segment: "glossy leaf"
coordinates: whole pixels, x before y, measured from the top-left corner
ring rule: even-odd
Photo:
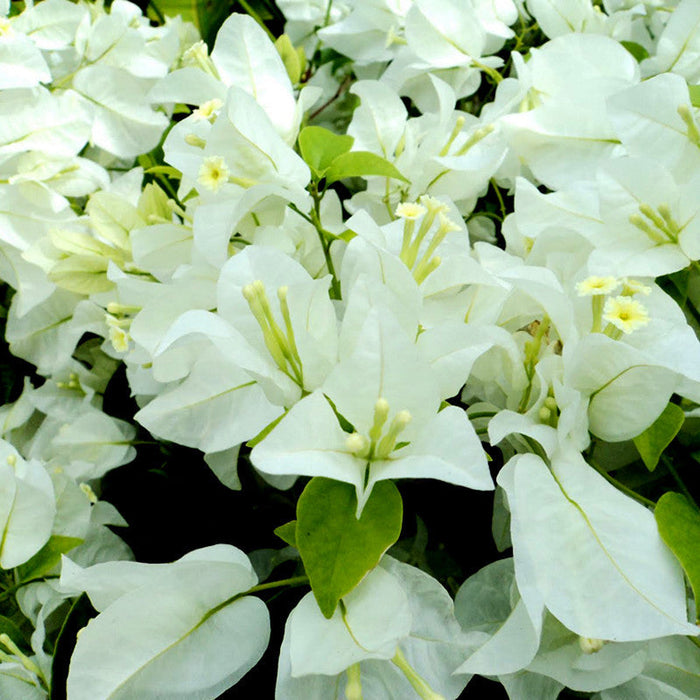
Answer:
[[[293,520],[275,529],[273,533],[283,540],[283,541],[291,546],[296,547],[296,537],[297,521]]]
[[[631,41],[620,41],[621,45],[639,62],[649,57],[649,53],[647,49],[639,43]]]
[[[325,128],[314,126],[307,126],[300,133],[298,138],[300,151],[304,160],[312,170],[315,176],[320,180],[334,161],[339,157],[349,152],[354,142],[354,138],[346,135],[338,135]]]
[[[331,183],[349,177],[383,176],[410,182],[398,170],[394,165],[385,159],[373,153],[362,151],[355,151],[346,153],[336,158],[326,172],[326,182]]]
[[[700,512],[690,504],[683,495],[673,492],[668,492],[659,499],[654,513],[661,537],[679,560],[691,584],[696,602],[696,610],[700,605],[700,550],[697,545],[700,540]]]
[[[331,618],[340,599],[349,593],[379,561],[382,555],[399,537],[402,521],[402,501],[396,486],[390,481],[381,481],[375,485],[359,519],[356,518],[357,503],[355,489],[352,485],[317,476],[310,481],[300,498],[297,507],[296,545],[300,553],[319,607],[326,618]]]
[[[685,418],[683,410],[673,403],[669,403],[659,417],[650,426],[634,439],[634,443],[646,467],[651,471],[655,469],[663,452],[676,436],[683,424]]]
[[[159,0],[155,3],[151,2],[150,5],[157,7],[157,10],[164,15],[174,17],[180,15],[186,21],[192,22],[199,27],[198,8],[198,4],[197,0]]]
[[[61,555],[68,552],[79,545],[84,541],[81,538],[53,535],[43,547],[30,559],[18,568],[18,572],[21,580],[24,581],[41,577],[50,574],[53,569],[60,563]]]

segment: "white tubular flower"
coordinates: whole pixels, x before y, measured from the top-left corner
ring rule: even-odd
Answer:
[[[622,296],[633,296],[636,294],[641,294],[647,297],[651,292],[651,287],[648,286],[637,280],[629,278],[625,278],[621,280],[623,285]]]
[[[223,102],[220,98],[215,98],[202,103],[199,107],[193,111],[192,116],[194,121],[199,121],[206,120],[213,121],[221,107],[223,106]]]
[[[200,168],[197,181],[203,186],[211,191],[216,192],[220,189],[222,185],[228,181],[230,175],[230,171],[223,157],[219,156],[211,156],[205,158]]]
[[[639,328],[643,327],[649,323],[649,315],[647,309],[639,302],[629,297],[623,296],[618,296],[606,300],[603,311],[603,319],[612,324],[626,334],[628,334]]]
[[[603,295],[612,293],[620,284],[618,280],[612,276],[598,277],[600,276],[590,276],[576,284],[576,290],[579,296],[584,296]]]
[[[420,204],[413,202],[407,202],[405,203],[400,203],[397,207],[395,213],[397,217],[407,220],[416,220],[423,216],[428,210]]]

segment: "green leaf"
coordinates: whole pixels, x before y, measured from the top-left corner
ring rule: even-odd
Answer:
[[[669,403],[655,422],[639,435],[633,439],[634,443],[648,470],[653,471],[656,467],[662,453],[672,441],[682,427],[685,417],[683,410],[673,403]]]
[[[231,13],[233,2],[218,0],[193,0],[196,5],[197,19],[197,24],[203,39],[211,49],[214,45],[218,31],[226,19]]]
[[[338,135],[325,128],[314,126],[306,126],[299,134],[298,140],[300,152],[304,160],[311,169],[316,179],[321,179],[327,170],[337,158],[349,152],[354,142],[354,137],[346,135]]]
[[[61,555],[68,552],[82,543],[84,539],[73,537],[54,535],[48,541],[35,555],[22,565],[18,567],[18,572],[21,581],[26,581],[48,575],[60,563]]]
[[[691,104],[695,107],[700,107],[700,85],[689,85],[688,87],[690,96]]]
[[[297,521],[293,520],[275,529],[274,534],[276,535],[289,545],[297,547],[296,538]]]
[[[621,45],[634,57],[637,62],[640,62],[645,59],[649,57],[650,54],[646,48],[640,44],[632,41],[620,41]]]
[[[86,593],[82,593],[75,601],[69,611],[63,623],[56,642],[52,666],[50,700],[67,700],[66,686],[70,660],[77,641],[77,636],[80,630],[85,627],[90,619],[96,616],[96,612],[92,606]]]
[[[326,172],[326,180],[328,184],[346,178],[359,176],[363,177],[376,175],[377,176],[391,177],[406,182],[411,182],[402,175],[394,165],[387,160],[373,153],[364,151],[351,151],[336,157]]]
[[[357,500],[354,486],[322,477],[316,477],[311,480],[300,497],[297,506],[296,543],[308,576],[313,593],[324,616],[330,620],[340,599],[354,589],[367,573],[377,565],[382,555],[398,539],[401,529],[403,511],[401,497],[394,483],[385,479],[375,485],[359,519],[356,518]]]
[[[283,34],[275,41],[275,45],[281,57],[288,75],[293,85],[296,85],[300,80],[305,68],[305,57],[303,47],[295,48],[287,34]]]
[[[661,537],[680,562],[691,584],[695,599],[697,615],[700,620],[700,548],[698,544],[700,540],[700,513],[683,495],[673,492],[668,492],[661,497],[656,506],[654,513]]]
[[[178,15],[182,16],[183,20],[194,23],[198,28],[197,0],[157,0],[157,2],[151,2],[150,5],[157,8],[156,15],[158,11],[164,15],[174,17]]]

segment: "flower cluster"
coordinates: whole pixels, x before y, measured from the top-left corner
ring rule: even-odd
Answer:
[[[277,1],[287,32],[274,43],[259,16],[230,14],[208,47],[193,24],[174,17],[152,22],[132,2],[0,1],[0,278],[13,289],[5,333],[11,353],[36,368],[17,399],[0,409],[0,697],[40,700],[65,683],[68,700],[173,697],[212,700],[239,681],[264,655],[271,632],[265,590],[303,584],[312,588],[289,613],[279,654],[278,700],[458,698],[476,674],[499,682],[512,700],[558,697],[565,688],[602,700],[696,698],[700,674],[697,624],[700,517],[672,455],[698,460],[700,407],[700,100],[700,6],[695,0],[626,2],[515,0]],[[273,566],[231,544],[213,543],[166,564],[142,563],[109,527],[128,524],[101,495],[101,477],[136,458],[137,433],[199,451],[224,486],[241,489],[236,464],[245,459],[272,488],[300,491],[295,520],[275,530],[288,547],[274,555],[295,561],[294,577],[265,582]],[[464,539],[494,541],[504,555],[447,591],[424,559],[406,557],[400,543],[403,479],[439,480],[460,493],[467,509],[474,491],[493,491],[493,521]],[[105,391],[121,369],[138,409],[128,420],[105,412]],[[55,659],[85,592],[93,610],[60,674]],[[651,476],[667,475],[686,496],[644,490]]]

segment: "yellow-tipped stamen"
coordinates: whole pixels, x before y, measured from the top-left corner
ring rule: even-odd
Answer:
[[[207,143],[206,140],[193,133],[185,134],[184,140],[186,144],[197,148],[204,149]]]
[[[414,269],[413,276],[419,284],[430,274],[426,268],[432,266],[430,273],[441,263],[439,257],[437,263],[433,262],[432,257],[437,248],[442,242],[448,233],[460,230],[459,226],[453,222],[445,214],[440,212],[438,214],[440,224],[438,230],[433,236],[419,263]]]
[[[287,303],[287,287],[281,287],[278,291],[278,297],[283,318],[284,318],[287,334],[283,333],[272,313],[264,285],[260,279],[243,286],[242,293],[262,331],[263,339],[270,355],[280,370],[286,374],[301,387],[303,386],[302,364],[296,346]]]
[[[218,71],[208,54],[208,48],[205,42],[200,40],[187,49],[182,56],[182,65],[186,67],[191,66],[199,68],[219,80],[220,78]]]
[[[692,113],[690,109],[687,105],[681,105],[677,107],[677,112],[685,124],[687,131],[687,138],[696,146],[700,147],[700,132],[699,132]]]
[[[468,139],[462,147],[458,150],[457,155],[460,156],[465,154],[475,145],[493,132],[495,128],[493,124],[489,124],[477,129]]]
[[[450,135],[446,143],[438,155],[443,156],[448,156],[449,150],[453,143],[456,138],[461,131],[464,125],[466,120],[464,116],[460,115],[457,119]]]
[[[376,455],[377,459],[385,459],[394,450],[398,436],[404,430],[411,420],[411,416],[410,412],[406,410],[402,410],[394,417],[386,434],[379,443],[376,450]]]
[[[97,503],[98,499],[95,493],[89,484],[83,482],[79,484],[81,490],[85,495],[90,503],[93,504]]]
[[[379,397],[375,404],[374,411],[373,424],[369,432],[370,439],[374,445],[380,438],[389,413],[390,407],[388,402],[385,398]]]
[[[40,678],[45,680],[43,673],[36,663],[34,662],[25,655],[6,633],[2,633],[0,636],[0,644],[6,648],[12,655],[11,659],[16,662],[18,659],[22,665],[26,669]]]
[[[417,267],[413,274],[414,278],[419,285],[440,266],[442,259],[440,256],[433,256],[426,264],[421,266],[419,270]]]

